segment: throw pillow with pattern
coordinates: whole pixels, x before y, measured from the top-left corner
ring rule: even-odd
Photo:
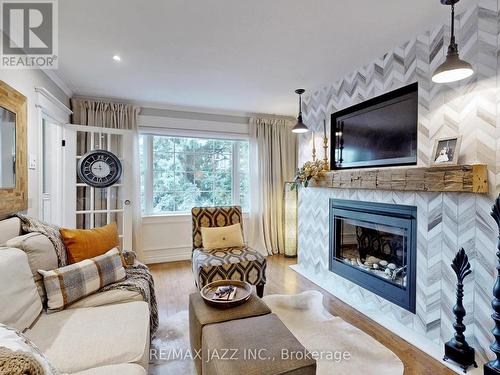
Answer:
[[[102,255],[88,259],[63,267],[58,268],[50,271],[41,270],[37,271],[42,275],[47,295],[48,303],[48,312],[58,311],[62,310],[71,304],[91,294],[108,285],[125,279],[126,275],[122,262],[119,249],[115,248]]]

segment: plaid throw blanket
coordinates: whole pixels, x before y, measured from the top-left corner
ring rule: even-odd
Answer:
[[[140,293],[149,305],[150,315],[150,337],[153,338],[158,328],[159,322],[157,304],[155,293],[154,282],[153,278],[147,266],[135,260],[134,266],[126,266],[125,271],[127,276],[125,280],[104,287],[99,291],[118,290],[125,290],[134,291]],[[43,222],[37,219],[20,214],[15,215],[21,220],[22,230],[25,233],[37,232],[42,234],[49,238],[53,245],[56,251],[60,267],[67,265],[66,249],[60,235],[58,227]]]

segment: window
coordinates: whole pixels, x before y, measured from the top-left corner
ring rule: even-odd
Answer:
[[[152,135],[142,135],[140,139],[141,175],[141,197],[143,214],[152,215],[175,213],[187,213],[195,206],[234,205],[241,205],[244,211],[248,211],[249,204],[248,149],[248,140],[228,140]]]

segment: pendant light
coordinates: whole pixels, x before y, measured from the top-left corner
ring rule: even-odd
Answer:
[[[309,130],[305,124],[303,123],[302,116],[301,103],[302,105],[301,95],[306,91],[303,89],[297,89],[296,88],[295,93],[299,95],[299,113],[297,118],[297,122],[292,129],[292,132],[297,133],[305,133],[309,131]]]
[[[455,41],[454,28],[454,17],[455,19],[454,6],[460,0],[441,0],[442,5],[451,5],[451,36],[446,58],[445,62],[437,68],[432,77],[432,81],[436,83],[446,83],[458,81],[466,78],[470,76],[474,73],[472,66],[468,62],[464,61],[459,58],[458,47]]]

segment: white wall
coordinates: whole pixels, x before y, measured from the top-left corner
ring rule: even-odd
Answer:
[[[37,94],[34,87],[42,87],[46,89],[64,104],[69,105],[69,97],[43,72],[39,70],[8,70],[0,69],[0,79],[27,97],[27,118],[28,155],[35,155],[38,161],[36,170],[28,170],[28,214],[32,216],[38,217],[39,205],[39,171],[38,164],[40,160],[39,147],[39,137],[41,137],[41,125],[36,106],[37,100]]]
[[[139,130],[146,133],[185,136],[196,134],[203,136],[216,138],[220,137],[231,138],[240,138],[248,136],[248,124],[249,120],[248,116],[224,115],[216,115],[207,113],[174,111],[149,108],[143,108],[139,117]],[[167,262],[190,259],[192,249],[191,214],[172,215],[150,216],[143,217],[142,236],[142,247],[143,259],[145,263],[154,263]],[[248,220],[244,214],[244,232],[248,234]]]
[[[192,227],[190,215],[172,215],[168,216],[152,216],[143,218],[143,259],[146,264],[187,260],[191,258],[192,246]],[[248,234],[248,217],[244,214],[244,233]]]

